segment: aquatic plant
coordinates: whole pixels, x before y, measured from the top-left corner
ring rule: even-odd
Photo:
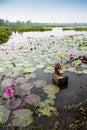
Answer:
[[[33,121],[32,112],[30,110],[26,109],[20,109],[22,110],[17,110],[13,112],[13,116],[14,114],[13,119],[12,121],[13,125],[14,126],[25,127],[30,125]]]
[[[8,110],[5,106],[1,105],[0,106],[0,123],[2,124],[6,123],[8,119],[10,114],[10,110]]]

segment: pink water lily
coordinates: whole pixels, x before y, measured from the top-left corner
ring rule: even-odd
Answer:
[[[5,94],[9,95],[14,94],[14,90],[11,88],[9,88],[5,90]]]
[[[16,83],[14,82],[10,85],[13,87],[17,86],[16,85]]]
[[[70,60],[72,58],[74,58],[74,56],[71,52],[69,55]]]

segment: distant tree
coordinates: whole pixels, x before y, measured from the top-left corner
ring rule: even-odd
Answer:
[[[26,23],[26,25],[31,25],[31,20],[27,20]]]
[[[5,25],[4,20],[5,19],[0,19],[0,26],[4,26]]]

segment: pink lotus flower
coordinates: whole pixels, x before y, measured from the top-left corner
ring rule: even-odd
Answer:
[[[14,90],[11,88],[9,88],[5,90],[5,94],[9,95],[14,94]]]
[[[69,57],[70,59],[74,57],[75,56],[71,53],[70,52]]]
[[[16,83],[14,82],[10,85],[13,87],[17,86],[16,85]]]

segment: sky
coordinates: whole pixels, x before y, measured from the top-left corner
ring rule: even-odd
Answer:
[[[31,22],[38,22],[45,23],[43,22],[50,23],[87,23],[87,0],[0,0],[0,19],[3,19],[8,20],[12,22],[13,21],[18,21],[16,20],[24,21],[31,20]]]

